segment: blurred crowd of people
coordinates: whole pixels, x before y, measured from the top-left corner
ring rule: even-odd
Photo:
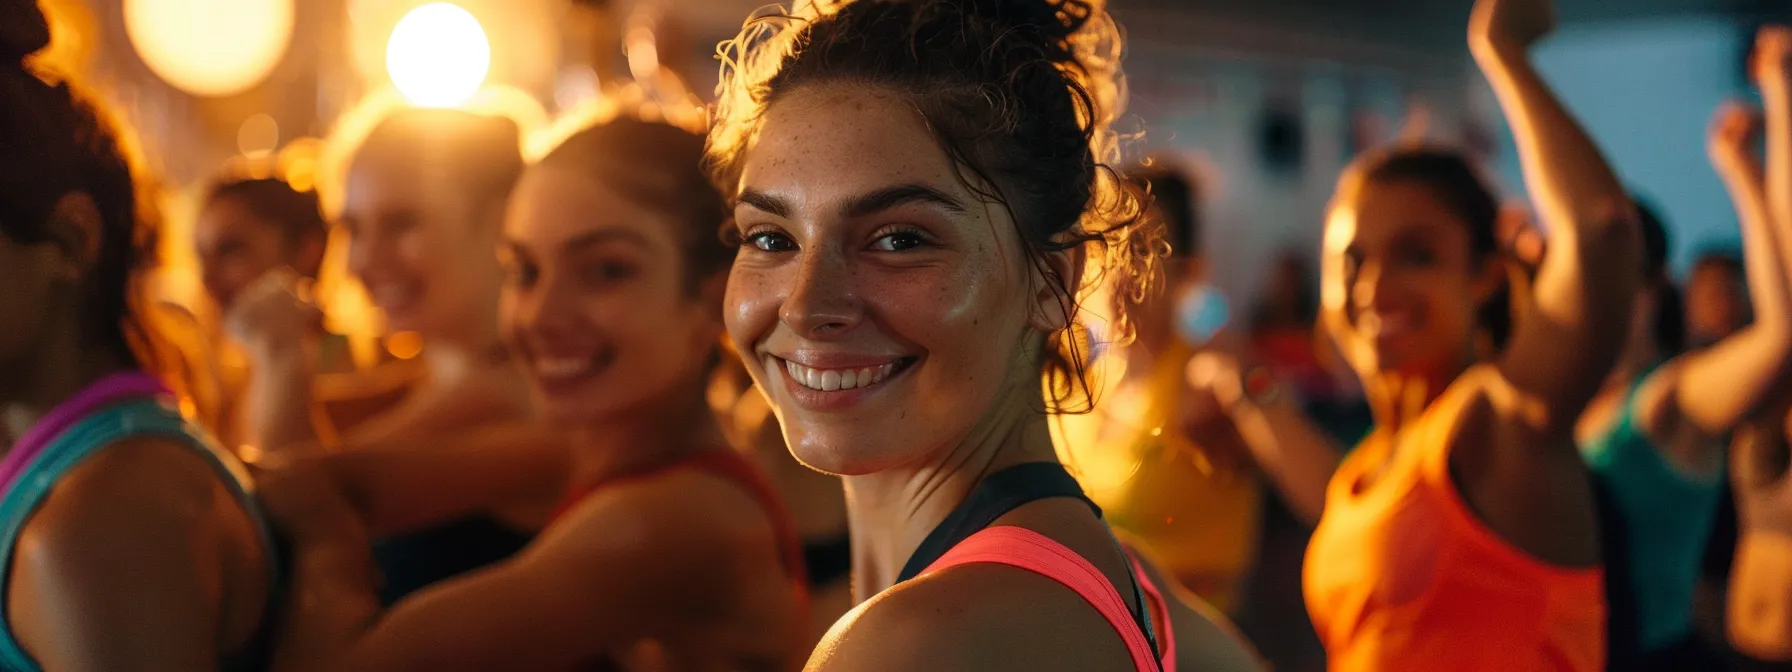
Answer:
[[[1171,162],[1124,155],[1112,124],[1124,109],[1123,35],[1101,0],[810,0],[751,20],[720,51],[724,76],[705,115],[609,106],[535,159],[513,120],[452,109],[400,109],[381,119],[351,153],[337,213],[279,176],[223,171],[205,193],[192,239],[220,328],[150,299],[141,280],[156,261],[157,220],[131,139],[81,83],[34,60],[51,34],[32,0],[0,0],[0,419],[1,670],[1561,670],[1785,669],[1792,660],[1792,29],[1762,28],[1749,67],[1762,103],[1717,109],[1706,142],[1741,223],[1741,248],[1699,254],[1682,290],[1668,271],[1669,226],[1620,179],[1530,62],[1530,49],[1555,27],[1551,0],[1478,0],[1466,34],[1518,142],[1530,208],[1496,193],[1469,152],[1410,140],[1366,150],[1338,178],[1316,258],[1291,250],[1266,269],[1266,296],[1244,311],[1208,282],[1202,180]],[[334,231],[388,331],[422,343],[402,357],[327,328],[316,285]]]

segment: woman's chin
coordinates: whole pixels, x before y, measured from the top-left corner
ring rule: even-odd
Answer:
[[[897,461],[878,458],[879,451],[872,447],[874,442],[863,436],[824,439],[817,437],[791,438],[788,444],[792,455],[798,462],[815,471],[841,477],[862,475],[879,472],[897,466]]]

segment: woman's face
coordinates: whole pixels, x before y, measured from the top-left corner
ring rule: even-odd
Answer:
[[[1005,208],[985,202],[957,177],[953,165],[912,107],[895,95],[874,87],[812,86],[791,91],[767,110],[760,136],[744,161],[735,216],[742,245],[728,282],[724,315],[729,333],[757,384],[766,392],[796,458],[826,473],[857,475],[923,462],[962,442],[1005,394],[1040,395],[1038,354],[1032,346],[1041,329],[1054,325],[1053,302]]]
[[[1715,264],[1704,264],[1696,267],[1688,279],[1686,297],[1686,313],[1688,328],[1694,341],[1700,343],[1710,343],[1728,336],[1746,324],[1749,310],[1746,284],[1731,268]]]
[[[1462,365],[1471,354],[1477,322],[1477,307],[1498,288],[1501,279],[1497,264],[1486,264],[1472,255],[1467,223],[1421,185],[1410,181],[1367,182],[1356,194],[1332,209],[1326,226],[1323,248],[1322,320],[1353,367],[1364,376],[1393,372],[1415,375],[1435,374]]]
[[[205,206],[195,223],[195,246],[202,270],[202,280],[207,293],[220,308],[227,310],[234,302],[237,293],[267,272],[282,267],[292,267],[302,275],[315,276],[323,251],[322,233],[313,240],[289,242],[276,225],[258,216],[239,199],[226,197],[215,200]]]
[[[498,278],[493,254],[503,203],[479,203],[438,171],[391,157],[370,157],[357,161],[347,180],[341,224],[350,235],[348,269],[360,279],[373,301],[385,314],[389,331],[415,331],[427,338],[445,333],[459,333],[481,323],[489,330],[496,306]]]
[[[684,247],[678,233],[689,225],[577,171],[549,166],[530,170],[520,182],[509,209],[498,257],[505,271],[500,314],[505,341],[520,360],[536,394],[537,405],[552,421],[569,424],[596,421],[663,400],[684,389],[700,395],[707,366],[722,334],[719,309],[720,275],[694,288],[687,280]]]

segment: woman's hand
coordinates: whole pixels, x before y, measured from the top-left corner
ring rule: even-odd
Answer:
[[[277,356],[301,349],[308,339],[321,331],[323,315],[321,311],[307,299],[303,278],[289,268],[282,267],[265,273],[243,290],[225,317],[227,329],[258,357]]]
[[[1238,359],[1232,355],[1209,351],[1195,354],[1185,367],[1186,390],[1177,406],[1173,427],[1179,428],[1217,470],[1235,472],[1255,469],[1256,460],[1252,453],[1251,445],[1240,430],[1237,414],[1243,405],[1249,403],[1245,394],[1244,379]]]
[[[1708,135],[1707,144],[1708,155],[1713,164],[1721,169],[1751,168],[1755,174],[1755,178],[1759,180],[1760,162],[1755,150],[1764,128],[1764,120],[1759,112],[1737,102],[1728,102],[1721,107],[1713,119]]]
[[[1477,49],[1523,51],[1553,31],[1556,25],[1556,12],[1552,0],[1482,0],[1476,4],[1470,23],[1469,36],[1471,47]]]

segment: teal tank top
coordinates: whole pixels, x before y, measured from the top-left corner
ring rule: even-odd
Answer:
[[[268,558],[275,596],[283,595],[285,585],[280,548],[266,514],[253,495],[253,484],[242,464],[214,444],[203,431],[189,424],[175,410],[156,398],[127,399],[86,415],[41,447],[0,496],[0,587],[9,582],[15,548],[28,521],[63,476],[100,450],[129,437],[157,436],[173,439],[206,460],[247,512]],[[16,640],[4,614],[9,613],[5,590],[0,590],[0,669],[15,672],[41,672],[41,668]],[[237,660],[226,661],[225,670],[265,670],[279,599],[270,599],[254,644]]]
[[[1709,480],[1698,480],[1673,467],[1639,426],[1635,411],[1636,394],[1653,369],[1634,379],[1615,420],[1603,435],[1580,448],[1586,463],[1607,488],[1627,530],[1633,592],[1635,596],[1640,643],[1645,652],[1672,645],[1692,633],[1692,599],[1700,573],[1705,546],[1718,509],[1721,480],[1716,474]]]

